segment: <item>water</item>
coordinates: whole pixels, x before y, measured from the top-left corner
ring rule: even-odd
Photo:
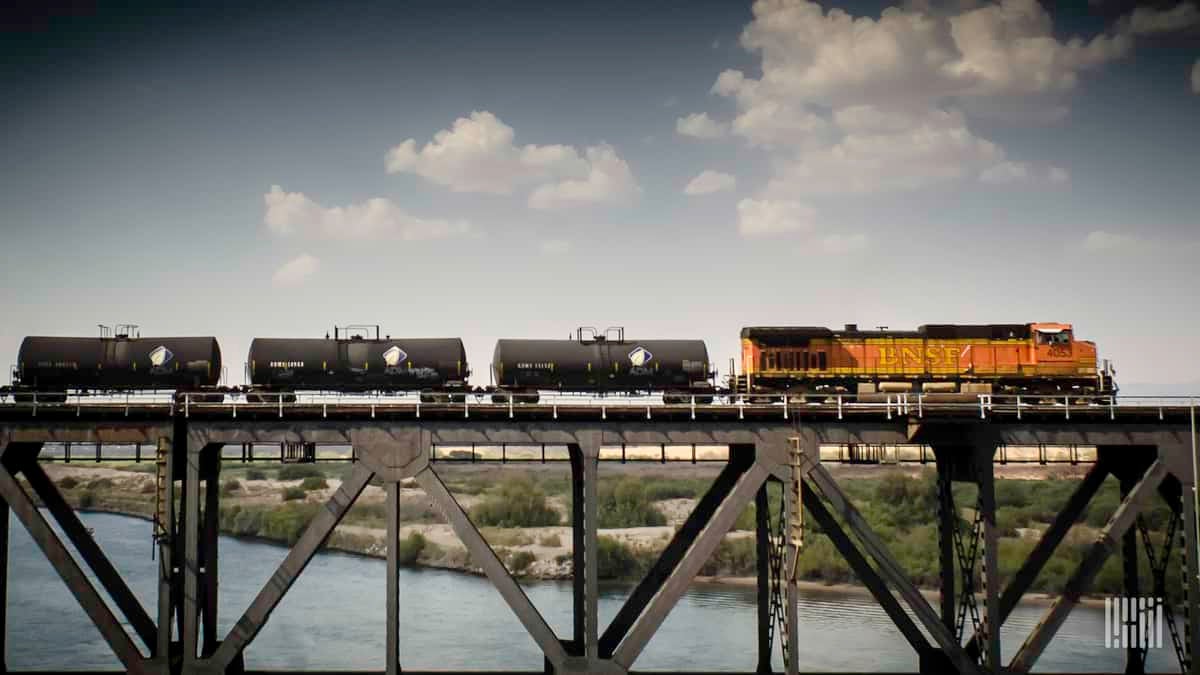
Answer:
[[[383,669],[385,562],[325,552],[314,558],[245,655],[249,669]],[[542,669],[541,654],[487,579],[446,571],[405,569],[400,572],[401,662],[406,669]],[[11,669],[120,669],[118,662],[21,525],[13,519],[10,530],[8,664]],[[635,664],[636,669],[753,670],[756,665],[755,589],[697,584],[682,598]],[[802,670],[916,671],[917,659],[881,609],[869,597],[825,592],[804,593],[799,610],[800,660]],[[155,608],[155,564],[150,557],[150,523],[134,518],[104,514],[80,515],[152,616]],[[224,635],[286,554],[282,547],[224,537],[221,542],[219,627]],[[1077,607],[1037,665],[1038,671],[1123,671],[1123,652],[1103,647],[1103,610]],[[527,594],[560,636],[571,633],[571,584],[566,582],[535,582],[523,584]],[[1046,608],[1039,606],[1020,606],[1004,627],[1005,659],[1009,658]],[[604,626],[613,617],[632,587],[627,584],[603,586],[599,607]],[[1151,650],[1150,668],[1160,672],[1179,672],[1168,639],[1166,648]]]

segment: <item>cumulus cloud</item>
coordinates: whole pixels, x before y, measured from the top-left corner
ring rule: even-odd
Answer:
[[[715,121],[704,112],[687,115],[676,120],[676,132],[681,135],[702,139],[712,139],[719,138],[725,135],[727,131],[727,125]]]
[[[1161,10],[1151,7],[1138,7],[1132,12],[1127,21],[1128,30],[1135,35],[1141,36],[1175,32],[1187,29],[1200,24],[1200,7],[1193,3],[1184,1],[1169,9]]]
[[[588,148],[586,152],[588,171],[584,176],[541,185],[530,194],[528,204],[532,209],[551,209],[575,205],[627,200],[640,191],[627,163],[619,157],[611,146],[603,145]]]
[[[513,128],[488,111],[474,111],[468,118],[457,118],[450,128],[437,132],[432,140],[419,147],[416,139],[408,139],[389,150],[386,156],[386,168],[389,173],[413,173],[454,191],[499,194],[512,194],[516,189],[532,187],[538,199],[530,198],[530,205],[545,209],[550,204],[560,205],[617,200],[627,197],[636,185],[628,166],[609,145],[587,147],[582,154],[575,147],[566,145],[515,145]]]
[[[319,270],[320,264],[318,259],[308,254],[303,254],[287,262],[277,269],[272,278],[272,284],[276,287],[290,287],[300,285]]]
[[[729,131],[773,153],[774,174],[764,196],[773,199],[804,193],[861,193],[889,190],[913,190],[953,181],[1063,183],[1070,177],[1063,169],[1026,163],[1009,157],[1002,146],[975,133],[966,116],[981,111],[1022,121],[1055,121],[1069,114],[1066,98],[1084,73],[1125,56],[1133,46],[1132,29],[1118,27],[1092,37],[1056,38],[1051,17],[1037,0],[1002,0],[997,3],[911,2],[884,10],[878,18],[859,17],[806,0],[756,0],[752,19],[740,35],[743,47],[761,56],[761,77],[726,69],[715,80],[711,93],[734,100],[737,107]],[[1139,25],[1154,23],[1143,16]]]
[[[468,222],[418,218],[409,214],[389,199],[374,198],[344,207],[325,207],[300,192],[287,192],[276,184],[264,196],[265,209],[264,223],[271,232],[281,236],[298,235],[332,239],[363,239],[396,238],[404,240],[436,239],[465,234],[471,230]]]
[[[1191,72],[1191,86],[1193,93],[1200,94],[1200,58],[1194,65]]]
[[[563,255],[569,252],[571,247],[570,242],[563,240],[554,239],[541,242],[539,247],[542,254],[548,256],[556,256]]]
[[[743,199],[737,204],[738,220],[738,230],[743,237],[760,237],[799,232],[809,232],[815,227],[815,210],[800,202],[785,200],[769,200]]]
[[[732,175],[726,173],[710,170],[705,170],[692,179],[685,187],[683,191],[685,195],[694,196],[703,195],[721,191],[733,189],[736,185],[736,178]]]

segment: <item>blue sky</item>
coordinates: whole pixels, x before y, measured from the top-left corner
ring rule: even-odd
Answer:
[[[632,337],[703,337],[721,365],[734,355],[742,325],[916,326],[921,323],[1067,321],[1116,363],[1121,381],[1182,389],[1200,381],[1197,257],[1200,252],[1200,10],[1194,1],[1137,5],[1116,0],[1073,4],[942,2],[814,4],[776,0],[769,2],[555,3],[374,3],[109,13],[5,21],[0,87],[0,274],[4,287],[0,352],[13,355],[25,334],[91,335],[97,323],[136,322],[146,334],[218,335],[235,383],[252,336],[319,336],[335,324],[378,322],[392,335],[462,335],[479,374],[499,337],[564,337],[577,325],[624,325]]]

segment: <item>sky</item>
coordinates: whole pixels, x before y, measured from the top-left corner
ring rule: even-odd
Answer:
[[[462,337],[480,385],[496,338],[564,338],[578,326],[624,326],[630,338],[703,338],[722,372],[736,353],[742,325],[789,325],[912,328],[925,323],[1069,322],[1113,362],[1126,392],[1200,392],[1200,8],[1194,0],[1136,4],[1119,0],[1040,4],[1035,0],[814,3],[801,0],[538,3],[448,2],[212,4],[199,9],[23,4],[4,10],[0,48],[0,353],[13,362],[23,335],[97,335],[96,324],[136,323],[145,335],[216,335],[233,384],[238,384],[252,337],[321,337],[335,325],[374,324],[396,337]]]

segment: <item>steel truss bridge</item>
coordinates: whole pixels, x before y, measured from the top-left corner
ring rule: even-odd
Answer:
[[[385,483],[387,496],[386,652],[380,655],[381,672],[400,673],[398,576],[399,482],[416,479],[543,654],[547,673],[633,673],[640,654],[745,507],[757,504],[758,641],[758,672],[770,672],[774,642],[781,642],[786,673],[799,672],[795,562],[803,551],[802,504],[918,655],[920,673],[1028,673],[1110,555],[1122,556],[1126,596],[1163,595],[1169,559],[1181,555],[1186,598],[1180,615],[1167,611],[1171,639],[1182,673],[1200,673],[1200,567],[1198,561],[1195,409],[1188,400],[981,397],[954,401],[908,395],[876,400],[830,397],[807,401],[750,399],[673,405],[639,399],[547,400],[534,405],[466,402],[430,404],[403,398],[320,397],[260,403],[163,397],[69,397],[61,403],[0,401],[0,629],[6,625],[9,509],[29,532],[128,673],[209,674],[243,672],[243,655],[314,555],[372,479]],[[573,630],[567,637],[555,634],[444,484],[437,467],[451,461],[557,461],[569,462],[572,479]],[[217,633],[219,481],[222,462],[256,459],[311,461],[327,445],[352,447],[353,469],[226,635]],[[600,462],[640,460],[664,462],[720,461],[720,474],[611,622],[600,626],[597,611],[597,487]],[[158,603],[149,610],[142,606],[45,472],[42,462],[70,460],[70,447],[95,446],[95,460],[115,446],[135,446],[137,459],[157,462]],[[899,448],[910,448],[908,459],[937,465],[940,593],[936,607],[925,599],[828,470],[828,463],[905,460]],[[1090,463],[1088,472],[1016,573],[1002,586],[999,574],[994,475],[997,462],[1056,462],[1047,447],[1071,448],[1064,461]],[[1008,662],[1001,662],[1000,628],[1109,474],[1120,481],[1122,501],[1044,616]],[[1155,548],[1138,515],[1159,498],[1171,507],[1170,535]],[[958,480],[978,485],[974,523],[960,523],[951,485]],[[1138,639],[1126,641],[1126,672],[1142,673],[1147,652]],[[39,506],[40,502],[103,588],[93,585]],[[781,508],[771,513],[765,485],[775,480],[784,486]],[[1150,580],[1140,578],[1136,561],[1141,548],[1151,561]],[[263,445],[282,448],[276,456],[253,455]],[[66,449],[51,459],[47,447]]]

